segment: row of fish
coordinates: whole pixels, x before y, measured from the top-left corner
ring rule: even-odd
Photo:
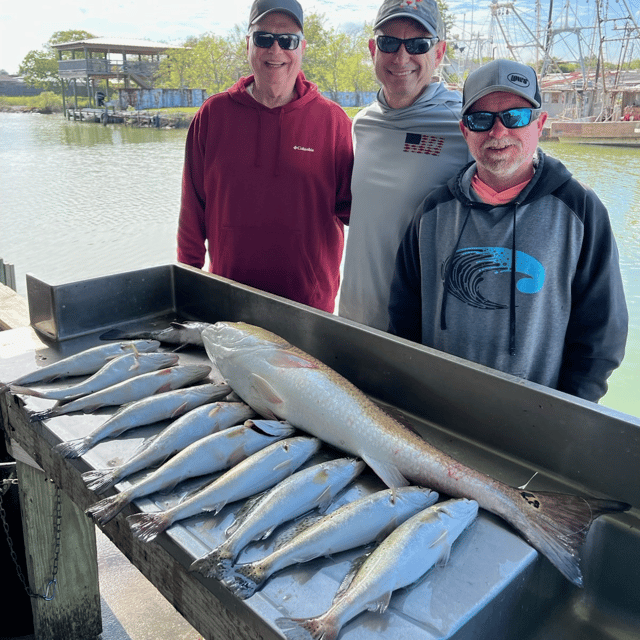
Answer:
[[[273,573],[288,566],[384,539],[410,517],[422,512],[438,500],[437,493],[416,486],[378,492],[345,505],[328,515],[323,515],[337,495],[363,471],[366,463],[353,458],[339,458],[308,465],[310,458],[318,453],[322,441],[312,437],[294,437],[294,428],[284,421],[256,419],[252,409],[243,402],[206,402],[212,394],[227,395],[231,389],[227,386],[205,384],[140,399],[123,407],[86,437],[58,445],[57,450],[67,458],[82,455],[101,440],[119,435],[134,427],[181,415],[155,437],[144,442],[135,454],[117,467],[87,472],[82,476],[89,488],[99,493],[137,472],[163,464],[124,490],[93,505],[87,511],[98,523],[105,524],[133,500],[173,487],[186,479],[210,474],[227,469],[225,473],[173,508],[155,513],[137,514],[128,518],[134,534],[143,540],[150,540],[173,523],[204,511],[218,512],[224,505],[252,496],[225,535],[225,541],[191,565],[191,569],[219,578],[240,597],[249,597]],[[240,552],[253,541],[266,538],[279,526],[311,511],[317,514],[299,524],[297,534],[258,563],[235,565]],[[57,391],[55,399],[65,403],[79,397],[78,389],[90,393],[92,388],[84,382]],[[306,625],[283,619],[282,624],[287,637],[298,637]],[[336,635],[343,622],[359,613],[358,604],[354,602],[341,615],[341,623],[331,622]],[[353,588],[336,595],[336,602],[354,601]],[[14,383],[12,390],[23,393],[25,388]],[[131,354],[130,367],[139,355]],[[98,372],[114,368],[106,365]]]
[[[336,372],[274,334],[245,323],[218,322],[214,325],[184,323],[138,337],[175,344],[202,345],[228,385],[217,385],[222,398],[232,390],[244,402],[230,403],[203,401],[201,407],[184,406],[183,415],[119,467],[84,474],[89,487],[100,493],[131,474],[168,460],[133,486],[92,506],[87,512],[104,524],[134,499],[171,487],[187,478],[227,470],[187,499],[164,511],[129,516],[133,534],[148,542],[175,522],[206,511],[216,513],[226,504],[267,492],[248,503],[248,513],[235,521],[222,544],[194,562],[191,568],[218,578],[239,597],[249,597],[274,572],[292,564],[383,539],[349,584],[339,591],[329,612],[311,620],[278,620],[287,638],[335,638],[344,622],[365,608],[385,609],[392,591],[412,582],[447,555],[443,552],[477,514],[478,505],[506,519],[574,584],[582,585],[578,551],[593,520],[603,513],[628,509],[625,503],[547,492],[535,492],[511,487],[466,466],[438,450],[393,419]],[[366,463],[389,488],[301,524],[297,535],[257,562],[236,564],[239,552],[253,540],[268,536],[276,526],[313,510],[322,514],[338,493],[362,471]],[[103,389],[73,400],[69,395],[52,410],[33,415],[35,420],[77,410],[90,411],[99,406],[129,402],[87,438],[58,446],[62,455],[79,456],[100,440],[138,425],[178,416],[179,407],[148,422],[124,414],[152,414],[142,403],[154,404],[149,392],[138,392],[137,401],[94,402]],[[205,422],[214,423],[226,403],[250,412],[208,432]],[[323,441],[351,457],[309,465]],[[109,387],[107,391],[156,374],[141,373]],[[457,499],[429,507],[439,497],[425,485]],[[34,383],[27,378],[12,382],[12,391],[24,392],[24,385]],[[233,440],[241,435],[254,443],[234,448]],[[105,339],[135,337],[111,332]],[[127,372],[143,356],[136,351]],[[163,387],[157,399],[175,392]],[[406,562],[405,570],[394,574],[394,567]],[[308,434],[303,437],[293,435],[294,427]],[[263,418],[236,425],[256,414]],[[422,535],[431,541],[422,548]],[[419,547],[419,558],[410,556]]]

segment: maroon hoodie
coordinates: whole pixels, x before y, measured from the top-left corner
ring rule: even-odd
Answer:
[[[350,120],[342,108],[322,96],[300,71],[296,81],[297,98],[284,106],[271,109],[256,101],[245,89],[253,82],[253,76],[242,78],[228,90],[209,98],[196,115],[188,132],[182,186],[182,198],[178,230],[178,261],[200,268],[205,264],[205,241],[208,247],[210,272],[330,312],[339,288],[339,272],[344,240],[343,222],[348,224],[351,201],[350,184],[353,160]]]

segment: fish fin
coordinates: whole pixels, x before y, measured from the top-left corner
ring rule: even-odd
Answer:
[[[267,362],[274,367],[283,368],[309,368],[318,369],[318,363],[310,358],[295,354],[285,350],[276,350],[266,357]]]
[[[85,510],[85,513],[93,519],[98,524],[105,525],[119,513],[129,502],[127,491],[113,496],[111,496],[100,501]]]
[[[373,551],[369,551],[364,553],[356,558],[354,560],[351,564],[348,572],[342,581],[335,594],[332,603],[334,603],[347,591],[358,572],[367,560]]]
[[[445,566],[448,562],[450,556],[451,550],[451,545],[448,541],[447,529],[445,530],[428,546],[432,549],[436,547],[440,547],[440,554],[436,562],[436,566]]]
[[[340,630],[335,624],[331,625],[325,623],[323,615],[315,618],[288,618],[284,617],[275,619],[275,623],[284,635],[287,640],[335,640]]]
[[[386,462],[381,461],[363,454],[362,458],[366,463],[374,472],[389,488],[394,489],[403,486],[408,486],[409,484],[408,480],[404,477],[396,466]]]
[[[523,515],[516,523],[506,515],[503,516],[523,535],[528,542],[548,558],[569,581],[578,586],[583,586],[583,580],[579,564],[579,550],[585,540],[591,524],[596,518],[605,513],[626,511],[631,505],[615,500],[588,498],[561,493],[520,490],[510,487],[516,509]]]
[[[242,599],[246,599],[252,596],[265,580],[266,576],[264,571],[260,569],[258,562],[225,567],[220,572],[220,579],[227,589],[229,589],[233,594]]]
[[[385,612],[389,605],[392,593],[392,591],[388,591],[377,599],[367,604],[366,609],[373,612],[378,612],[381,614]]]
[[[194,561],[189,567],[189,571],[197,571],[207,577],[220,579],[224,571],[228,571],[233,563],[234,557],[222,544],[208,553],[204,556]]]
[[[317,501],[317,508],[319,512],[323,513],[327,510],[333,499],[333,494],[331,486],[327,486]]]
[[[81,477],[87,486],[87,488],[97,493],[102,493],[116,482],[115,468],[108,468],[110,469],[94,470],[83,473]]]
[[[53,408],[43,411],[33,413],[29,416],[29,420],[31,423],[54,417],[58,414],[55,406]]]
[[[174,418],[183,415],[188,405],[185,401],[183,404],[182,404],[178,407],[170,414],[170,418]]]
[[[40,391],[23,386],[10,384],[9,389],[12,394],[16,394],[27,395],[36,397],[41,398],[47,398]]]
[[[323,518],[323,515],[314,514],[303,518],[292,527],[289,527],[276,536],[274,546],[274,551],[277,551],[287,544],[298,535]]]
[[[92,438],[86,437],[60,443],[54,447],[54,450],[58,452],[62,457],[72,459],[77,458],[83,455],[93,446]]]
[[[225,537],[227,538],[234,534],[235,532],[246,519],[250,513],[265,496],[268,492],[263,492],[255,496],[249,497],[237,513],[234,520],[225,531]]]
[[[283,400],[276,390],[272,386],[269,382],[260,376],[254,373],[249,376],[253,390],[263,399],[273,404],[282,404]]]
[[[155,539],[159,533],[163,532],[172,524],[170,518],[169,512],[163,511],[152,513],[141,513],[132,515],[127,517],[127,521],[131,527],[132,534],[143,542],[149,542]]]
[[[282,435],[286,435],[284,430],[286,427],[290,427],[292,433],[295,428],[285,421],[275,420],[256,419],[258,418],[245,421],[244,425],[254,430],[265,434],[266,435],[279,437]]]

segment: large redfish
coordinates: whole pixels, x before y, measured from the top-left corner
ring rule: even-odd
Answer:
[[[542,553],[574,584],[583,586],[579,560],[579,550],[594,519],[603,513],[627,510],[631,505],[617,501],[589,498],[559,493],[531,491],[511,487],[463,464],[434,447],[391,417],[352,384],[324,364],[271,332],[245,323],[218,322],[203,331],[202,336],[208,354],[233,390],[257,412],[266,417],[282,419],[333,446],[363,459],[390,488],[412,483],[428,487],[450,496],[473,499],[483,508],[503,518],[519,531],[528,542]]]

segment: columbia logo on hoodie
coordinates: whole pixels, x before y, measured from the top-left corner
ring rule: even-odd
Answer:
[[[406,133],[403,152],[419,153],[436,156],[439,155],[444,145],[444,138],[425,134]]]

